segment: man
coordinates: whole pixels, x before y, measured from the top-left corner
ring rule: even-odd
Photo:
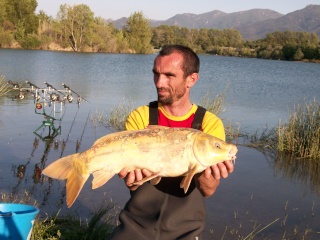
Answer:
[[[118,176],[125,179],[125,183],[131,191],[131,197],[119,217],[121,223],[115,230],[111,239],[132,239],[139,240],[162,239],[166,240],[175,239],[199,239],[205,226],[206,215],[204,197],[209,197],[214,193],[220,182],[221,177],[225,178],[233,171],[234,167],[232,161],[227,161],[212,166],[196,175],[186,195],[179,185],[182,178],[163,178],[155,187],[148,182],[140,186],[132,184],[152,174],[146,169],[138,169],[132,172],[122,169]],[[173,127],[191,127],[198,107],[190,101],[190,91],[199,78],[198,74],[200,65],[199,57],[189,48],[179,45],[164,46],[155,59],[153,68],[154,80],[159,100],[156,104],[156,120],[158,125]],[[131,130],[145,129],[149,124],[152,117],[150,113],[152,105],[139,107],[130,114],[126,123],[126,129]],[[225,141],[225,134],[222,121],[210,112],[205,112],[200,129]]]

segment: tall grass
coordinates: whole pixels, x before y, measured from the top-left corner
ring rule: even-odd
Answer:
[[[277,146],[278,150],[282,152],[288,152],[299,157],[304,158],[320,158],[320,103],[314,99],[314,101],[310,103],[302,104],[298,104],[295,108],[293,113],[291,114],[288,122],[283,124],[280,122],[278,127],[277,136],[278,141]]]
[[[275,153],[276,155],[285,154],[297,158],[305,158],[320,159],[320,103],[315,99],[309,103],[299,104],[295,106],[293,111],[290,115],[288,122],[282,123],[280,120],[278,126],[270,129],[265,129],[258,135],[258,131],[254,134],[250,136],[252,142],[246,146],[257,148],[259,151],[267,151]]]
[[[11,90],[10,87],[10,86],[5,79],[5,77],[4,76],[0,76],[0,97],[3,96]]]
[[[225,103],[226,94],[228,89],[228,85],[223,91],[215,95],[214,95],[213,91],[210,91],[207,93],[201,98],[200,105],[205,108],[209,111],[218,116],[223,110]]]
[[[126,101],[126,103],[121,103],[117,106],[111,109],[110,113],[106,114],[105,112],[97,112],[91,115],[90,119],[92,123],[95,123],[95,125],[102,125],[109,129],[113,130],[114,131],[124,131],[125,129],[125,123],[130,113],[135,109],[134,102],[132,101]]]

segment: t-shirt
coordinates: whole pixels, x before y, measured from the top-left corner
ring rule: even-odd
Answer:
[[[189,112],[183,116],[173,116],[167,113],[163,107],[159,103],[158,112],[158,125],[172,127],[180,127],[191,128],[195,113],[197,109],[197,105],[193,104]],[[146,128],[149,124],[149,106],[146,105],[139,107],[130,113],[126,123],[126,130],[137,130]],[[204,117],[201,130],[206,133],[212,135],[225,141],[225,133],[223,124],[220,118],[213,114],[207,111]]]

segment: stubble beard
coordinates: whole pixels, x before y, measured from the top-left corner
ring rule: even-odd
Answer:
[[[157,89],[158,97],[158,102],[162,104],[163,105],[169,105],[176,101],[180,99],[185,95],[186,91],[184,88],[181,88],[176,91],[175,94],[170,90],[172,89],[164,88],[159,88],[161,89]],[[165,96],[160,96],[159,94],[159,90],[163,91],[163,90],[167,92],[169,94]]]

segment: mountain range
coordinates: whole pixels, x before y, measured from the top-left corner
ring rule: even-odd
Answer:
[[[178,14],[166,20],[154,20],[150,19],[149,22],[152,27],[156,27],[162,25],[185,27],[191,29],[211,28],[218,29],[234,29],[239,30],[244,40],[254,40],[264,38],[268,33],[272,33],[278,31],[294,31],[311,32],[316,33],[320,38],[320,5],[309,5],[304,8],[284,15],[275,11],[268,9],[253,9],[231,13],[227,13],[217,10],[201,14],[194,14],[190,13]],[[117,20],[113,21],[115,27],[119,29],[126,25],[128,18],[123,17]]]

